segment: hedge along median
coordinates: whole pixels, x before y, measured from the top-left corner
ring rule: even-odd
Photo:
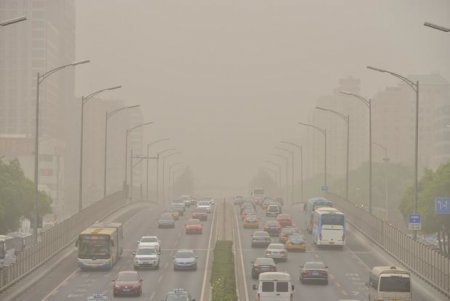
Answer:
[[[211,278],[212,294],[212,301],[237,301],[235,276],[234,263],[234,256],[232,252],[232,241],[224,240],[220,240],[216,242],[214,250],[214,255]]]

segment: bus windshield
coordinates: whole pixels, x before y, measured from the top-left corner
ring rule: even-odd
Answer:
[[[81,237],[79,243],[79,253],[78,257],[82,259],[90,259],[94,258],[101,259],[106,259],[110,258],[110,241],[105,239],[98,240],[88,239]]]
[[[410,278],[408,277],[394,276],[389,276],[387,277],[381,277],[380,280],[379,291],[388,292],[410,292]]]
[[[339,225],[344,226],[344,215],[338,214],[325,214],[321,215],[321,224],[324,225]]]

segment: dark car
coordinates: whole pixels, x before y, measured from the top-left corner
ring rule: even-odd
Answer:
[[[113,295],[116,296],[129,296],[127,295],[142,296],[142,279],[136,271],[122,271],[118,273],[118,274],[115,280],[113,280]]]
[[[265,257],[260,257],[255,259],[256,260],[252,262],[252,267],[251,274],[253,279],[258,279],[259,274],[263,272],[273,272],[277,271],[276,265],[274,259]]]
[[[173,256],[173,269],[176,270],[197,270],[197,260],[198,256],[196,256],[193,250],[185,249],[181,249],[176,252],[175,256]]]
[[[299,279],[301,283],[312,282],[319,282],[324,284],[328,284],[328,268],[323,262],[317,261],[308,261],[302,266],[300,272]]]
[[[255,231],[252,235],[251,242],[251,247],[266,247],[271,243],[271,239],[269,233],[265,231],[263,231],[257,230],[259,231]]]
[[[158,228],[174,228],[175,226],[175,219],[174,219],[172,214],[170,213],[162,213],[158,221]]]

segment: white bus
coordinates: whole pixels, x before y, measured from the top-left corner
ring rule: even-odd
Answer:
[[[312,231],[313,241],[317,246],[338,246],[343,247],[345,244],[345,232],[346,230],[345,217],[344,213],[341,212],[335,208],[329,207],[322,207],[316,209],[313,213],[313,227]]]
[[[117,262],[121,255],[123,250],[122,243],[123,245],[123,229],[121,223],[99,223],[91,226],[80,233],[75,245],[78,247],[78,263],[81,269],[111,269],[113,265]]]
[[[411,285],[410,272],[395,266],[376,266],[371,270],[368,284],[369,300],[373,301],[378,300],[389,300],[410,301],[412,300]]]
[[[323,197],[316,197],[309,199],[305,204],[304,208],[305,214],[305,222],[306,230],[310,233],[312,233],[313,219],[313,213],[317,208],[324,207],[333,207],[333,202]]]

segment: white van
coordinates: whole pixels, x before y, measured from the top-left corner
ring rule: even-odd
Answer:
[[[291,278],[290,274],[282,272],[264,272],[259,274],[259,285],[254,284],[252,289],[257,290],[256,297],[256,301],[292,301],[293,297],[294,285],[291,284]]]
[[[410,272],[395,266],[376,266],[371,270],[368,283],[369,299],[370,301],[381,300],[387,300],[410,301],[412,300],[411,285]]]

